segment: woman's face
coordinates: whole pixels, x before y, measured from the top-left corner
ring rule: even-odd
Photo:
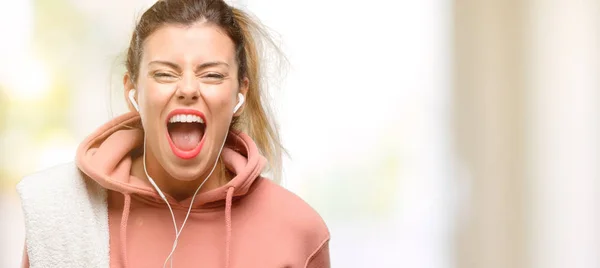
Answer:
[[[219,27],[206,23],[195,23],[190,26],[172,25],[163,26],[150,35],[144,42],[138,78],[135,85],[142,123],[146,137],[146,153],[151,155],[171,177],[186,181],[194,180],[209,173],[216,161],[234,115],[233,110],[238,101],[237,93],[246,94],[248,82],[245,78],[240,85],[237,72],[238,67],[235,57],[235,49],[232,41]],[[134,87],[125,76],[126,89]]]

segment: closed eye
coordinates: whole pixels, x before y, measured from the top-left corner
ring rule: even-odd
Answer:
[[[216,73],[210,73],[204,76],[207,78],[217,79],[221,79],[225,77],[224,76],[220,74]]]
[[[153,77],[157,82],[162,83],[170,83],[175,82],[178,80],[178,76],[172,73],[166,72],[157,72],[151,75],[153,76]]]
[[[155,73],[154,76],[157,77],[169,77],[167,78],[176,77],[172,75],[167,73]]]

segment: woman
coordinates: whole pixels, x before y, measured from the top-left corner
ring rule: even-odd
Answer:
[[[26,227],[26,249],[23,263],[27,267],[329,267],[329,231],[320,216],[299,198],[261,175],[267,161],[271,164],[273,174],[279,174],[282,151],[277,134],[261,98],[260,69],[256,42],[253,33],[261,30],[243,11],[229,6],[221,0],[166,0],[157,2],[143,14],[134,31],[128,51],[124,79],[125,95],[132,112],[118,117],[101,127],[79,145],[75,163],[61,166],[24,178],[17,187],[22,200]]]

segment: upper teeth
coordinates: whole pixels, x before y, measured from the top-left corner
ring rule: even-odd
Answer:
[[[178,122],[187,123],[193,123],[191,122],[198,123],[204,123],[204,122],[200,116],[187,114],[179,114],[173,116],[169,119],[169,123],[174,123]]]

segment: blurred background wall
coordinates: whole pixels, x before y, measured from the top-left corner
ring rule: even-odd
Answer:
[[[599,201],[600,191],[598,165],[599,142],[600,90],[599,75],[600,1],[552,1],[530,0],[474,1],[454,1],[454,102],[456,153],[468,170],[469,193],[460,208],[469,212],[460,215],[456,235],[458,267],[600,267]]]
[[[598,168],[600,148],[600,79],[600,0],[501,0],[345,1],[239,0],[230,2],[255,14],[270,28],[291,63],[284,80],[273,79],[272,93],[285,144],[292,157],[286,160],[283,185],[301,196],[320,212],[332,232],[331,251],[333,267],[421,267],[425,268],[534,267],[600,267],[600,172]],[[154,0],[107,1],[67,0],[22,0],[0,8],[0,267],[18,267],[22,253],[24,233],[19,201],[13,186],[25,175],[64,162],[72,161],[77,143],[106,120],[125,111],[121,81],[125,51],[135,21]]]

